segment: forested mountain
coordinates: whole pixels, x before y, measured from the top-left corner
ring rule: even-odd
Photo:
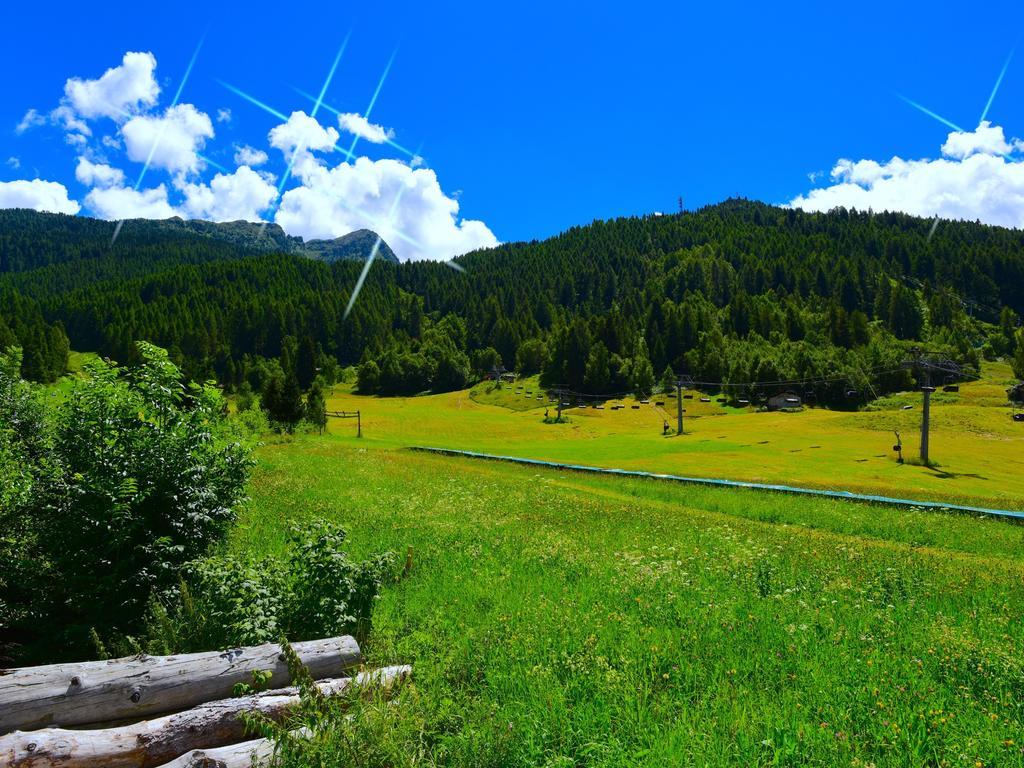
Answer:
[[[879,392],[910,383],[900,364],[912,343],[925,342],[972,366],[981,356],[1024,355],[1017,328],[1024,305],[1024,232],[965,222],[940,222],[931,237],[932,221],[899,214],[846,211],[814,214],[734,199],[696,212],[595,222],[544,241],[510,244],[458,258],[463,273],[438,263],[376,263],[350,316],[343,314],[362,264],[348,259],[331,263],[301,257],[277,227],[265,228],[279,248],[268,254],[250,246],[255,224],[222,236],[205,235],[204,223],[128,221],[114,248],[110,248],[111,223],[19,211],[0,215],[0,345],[17,340],[26,348],[26,365],[38,346],[44,371],[29,370],[37,379],[57,375],[61,328],[73,347],[128,360],[136,338],[166,346],[192,376],[214,376],[229,386],[261,386],[265,359],[279,359],[307,385],[317,369],[360,364],[360,387],[385,393],[455,388],[498,361],[526,372],[543,371],[545,383],[589,393],[648,390],[663,373],[688,373],[700,381],[733,383],[815,378],[820,401],[852,405],[868,380]]]
[[[377,236],[369,230],[359,230],[333,240],[308,240],[286,235],[279,225],[239,221],[222,223],[174,218],[163,220],[132,219],[122,222],[115,241],[114,234],[118,224],[84,217],[45,213],[22,209],[0,210],[0,274],[30,271],[71,261],[78,262],[119,260],[137,271],[152,271],[153,267],[165,263],[198,263],[268,253],[287,253],[331,262],[343,259],[364,260],[374,246]],[[376,257],[395,263],[399,260],[383,241]],[[96,271],[82,265],[83,274],[92,274]]]

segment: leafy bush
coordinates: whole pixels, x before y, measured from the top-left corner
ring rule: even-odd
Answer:
[[[0,571],[0,651],[3,647],[6,629],[27,619],[31,616],[32,595],[31,585],[42,575],[46,565],[34,561],[30,555],[35,549],[36,534],[30,513],[30,502],[38,487],[49,473],[48,457],[52,440],[46,425],[44,408],[38,397],[38,390],[19,378],[22,362],[21,348],[14,348],[8,353],[0,353],[0,484],[0,562],[4,563]]]
[[[376,554],[361,562],[352,560],[344,549],[346,533],[339,525],[319,520],[292,528],[287,554],[252,561],[231,555],[218,555],[200,559],[187,567],[179,593],[166,604],[156,600],[151,607],[148,634],[143,647],[150,653],[171,653],[274,641],[283,636],[295,641],[352,633],[361,639],[369,634],[373,605],[394,561],[390,554]]]
[[[150,596],[175,590],[182,568],[222,538],[242,497],[252,462],[248,448],[234,436],[221,395],[215,387],[186,384],[164,350],[142,342],[138,346],[140,364],[129,369],[98,360],[87,366],[87,377],[73,381],[67,397],[51,397],[46,420],[31,410],[41,408],[39,391],[26,398],[24,385],[16,379],[13,355],[4,356],[0,376],[0,424],[11,424],[0,440],[2,460],[21,467],[22,484],[31,482],[31,493],[3,494],[2,523],[13,521],[20,559],[31,566],[16,583],[0,584],[0,601],[17,607],[0,627],[0,643],[22,646],[22,657],[80,656],[94,627],[102,638],[114,632],[132,632],[141,627]]]

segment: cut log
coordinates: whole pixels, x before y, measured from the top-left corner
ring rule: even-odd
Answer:
[[[114,660],[0,670],[0,734],[19,729],[33,729],[48,726],[76,726],[142,719],[149,716],[182,710],[204,702],[229,697],[236,683],[251,683],[253,671],[265,670],[273,673],[268,685],[278,687],[289,684],[289,674],[279,644],[266,645],[212,652],[160,657],[142,655]],[[294,643],[293,648],[315,679],[335,677],[361,663],[360,647],[351,636]]]
[[[279,722],[300,703],[296,688],[281,690],[212,702],[186,711],[121,727],[95,730],[73,730],[50,728],[29,732],[17,732],[0,737],[0,764],[12,768],[146,768],[160,765],[194,750],[215,748],[240,742],[246,734],[242,715],[247,712],[258,712]],[[347,690],[352,683],[390,686],[404,679],[412,670],[407,666],[394,666],[360,674],[355,677],[320,681],[316,685],[324,695],[337,695]]]
[[[217,748],[192,750],[159,767],[162,768],[249,768],[268,765],[274,753],[274,743],[271,739],[261,738]],[[293,737],[308,737],[311,731],[305,727],[292,732]]]
[[[252,766],[265,766],[273,756],[274,744],[270,739],[255,739],[238,744],[217,748],[191,751],[160,767],[163,768],[252,768]]]

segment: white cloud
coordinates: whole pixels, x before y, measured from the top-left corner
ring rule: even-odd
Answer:
[[[118,220],[134,218],[165,219],[180,215],[168,201],[168,193],[164,184],[154,188],[137,191],[130,187],[116,186],[105,188],[95,188],[88,193],[85,199],[86,206],[99,218],[110,220]]]
[[[964,159],[976,153],[1004,155],[1008,154],[1022,147],[1021,141],[1015,139],[1008,144],[1004,136],[1003,128],[999,126],[993,126],[987,121],[982,121],[974,132],[967,132],[955,131],[950,134],[941,149],[943,155],[957,159]]]
[[[135,162],[145,162],[152,152],[151,167],[162,168],[172,173],[195,173],[203,166],[198,154],[207,140],[215,135],[210,117],[190,104],[180,104],[166,110],[162,117],[142,115],[133,118],[123,125],[121,129],[129,159]]]
[[[22,134],[33,127],[45,124],[46,120],[45,116],[41,114],[35,109],[31,108],[25,114],[15,128],[16,134]]]
[[[72,108],[66,105],[61,105],[50,112],[50,119],[55,123],[60,123],[68,134],[65,138],[69,144],[83,144],[92,133],[86,122],[76,114]]]
[[[19,158],[15,156],[11,156],[7,159],[6,164],[14,170],[20,169],[21,163]]]
[[[936,215],[951,219],[980,220],[987,223],[1005,226],[1024,227],[1024,163],[1014,155],[1024,149],[1019,140],[1005,140],[1002,129],[983,122],[975,132],[951,132],[942,148],[944,157],[934,159],[906,160],[896,157],[881,163],[871,160],[839,160],[831,173],[833,185],[813,190],[791,201],[789,205],[807,210],[826,211],[836,207],[897,211],[926,217]]]
[[[77,78],[69,78],[64,87],[66,103],[79,115],[88,119],[107,117],[119,122],[142,107],[154,105],[160,92],[154,74],[156,60],[152,53],[126,52],[121,65],[107,70],[101,77],[95,80],[85,80]]]
[[[331,169],[311,159],[296,164],[295,173],[302,185],[285,192],[274,220],[287,232],[307,238],[335,238],[361,228],[371,229],[380,234],[402,260],[446,259],[480,248],[497,246],[498,240],[482,221],[458,220],[459,203],[443,193],[433,170],[413,168],[396,160],[386,159],[374,161],[361,156],[354,164],[342,163]],[[391,221],[389,215],[396,197],[401,191],[401,197]]]
[[[201,218],[216,221],[233,221],[238,220],[261,221],[260,212],[268,208],[276,196],[276,188],[255,171],[244,165],[231,174],[217,173],[208,185],[204,183],[196,184],[181,182],[176,185],[185,197],[183,208],[186,215],[192,218]]]
[[[434,171],[424,167],[420,157],[406,163],[391,159],[373,161],[365,157],[331,167],[320,153],[333,152],[341,135],[337,126],[325,125],[301,110],[268,132],[268,147],[234,145],[235,171],[218,173],[207,181],[200,176],[213,161],[204,162],[201,154],[215,135],[213,119],[190,103],[163,109],[157,106],[160,89],[155,78],[156,60],[152,54],[128,52],[120,64],[94,80],[68,78],[60,104],[47,115],[29,109],[15,129],[20,133],[48,121],[64,130],[65,140],[79,150],[74,177],[89,189],[82,204],[95,216],[111,220],[138,218],[163,219],[176,216],[224,221],[239,220],[259,221],[277,200],[277,178],[265,169],[269,147],[280,150],[291,166],[295,186],[282,197],[274,219],[289,233],[309,238],[335,238],[364,227],[379,232],[402,259],[445,259],[499,242],[482,221],[460,219],[458,193],[444,193]],[[63,184],[37,180],[9,182],[0,186],[0,204],[77,213],[82,206],[70,199]],[[338,115],[340,130],[377,144],[388,142],[395,133],[354,112]],[[120,167],[125,159],[167,172],[171,181],[146,189],[132,189]],[[214,113],[217,123],[231,122],[231,110],[223,107]],[[105,117],[114,120],[113,130],[96,128],[92,121]],[[112,165],[104,155],[118,158]],[[7,164],[18,167],[14,157]]]
[[[76,214],[80,209],[79,203],[69,199],[66,187],[60,183],[36,179],[34,180],[18,180],[7,182],[0,182],[0,208],[26,208],[57,213]]]
[[[106,187],[117,186],[123,186],[125,178],[123,171],[105,164],[93,163],[85,157],[79,157],[75,173],[76,179],[83,184],[90,186]]]
[[[338,115],[338,123],[342,130],[376,144],[381,144],[394,137],[394,131],[369,122],[368,119],[356,113],[343,113]]]
[[[269,134],[269,142],[271,146],[282,151],[286,158],[290,158],[294,151],[322,151],[332,149],[341,135],[332,127],[323,128],[315,118],[306,115],[304,111],[295,111],[290,116],[287,122],[274,127]]]
[[[266,152],[252,147],[248,145],[236,145],[235,148],[234,160],[237,165],[244,165],[253,168],[263,165],[268,161],[268,156]]]

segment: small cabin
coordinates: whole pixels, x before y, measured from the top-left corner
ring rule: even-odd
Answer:
[[[767,403],[767,410],[772,411],[798,410],[803,407],[802,398],[798,394],[791,392],[784,392],[768,398]]]

